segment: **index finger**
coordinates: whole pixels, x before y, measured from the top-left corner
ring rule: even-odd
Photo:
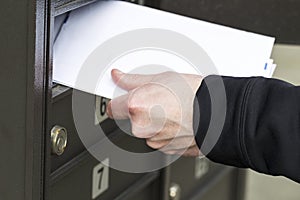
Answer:
[[[151,82],[154,76],[152,75],[133,74],[124,73],[119,70],[115,69],[111,71],[111,74],[114,81],[118,86],[125,90],[129,91],[134,89],[140,86],[148,83]]]

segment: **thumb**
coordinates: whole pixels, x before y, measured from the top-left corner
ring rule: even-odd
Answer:
[[[119,70],[115,69],[114,68],[111,72],[112,77],[115,83],[120,87],[125,90],[129,91],[134,89],[140,86],[148,83],[152,81],[153,79],[153,75],[148,75],[130,74],[124,73]]]

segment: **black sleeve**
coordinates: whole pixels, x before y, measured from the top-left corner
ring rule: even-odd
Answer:
[[[214,120],[210,120],[212,115],[212,100],[210,94],[215,93],[215,100],[220,90],[216,80],[221,78],[224,82],[226,98],[226,106],[225,121],[217,141],[211,150],[205,154],[210,160],[224,164],[244,168],[251,168],[259,172],[271,175],[282,175],[300,183],[300,88],[279,80],[258,77],[248,78],[236,78],[228,77],[210,76],[205,78],[196,95],[194,109],[196,110],[196,104],[200,105],[200,120],[195,120],[196,111],[194,111],[194,124],[199,125],[199,129],[195,129],[197,145],[205,152],[202,145],[209,133],[208,130],[213,128]],[[222,116],[221,112],[218,116]]]

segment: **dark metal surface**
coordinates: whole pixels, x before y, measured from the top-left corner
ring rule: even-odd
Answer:
[[[1,60],[0,87],[1,100],[0,109],[0,154],[2,161],[0,165],[0,200],[29,200],[48,199],[52,197],[64,195],[64,199],[81,198],[71,193],[75,190],[72,186],[74,180],[79,180],[78,192],[81,188],[81,184],[86,182],[80,178],[85,178],[90,185],[90,175],[82,172],[86,169],[90,171],[92,164],[96,163],[82,147],[77,140],[72,144],[74,151],[61,158],[53,158],[50,154],[50,129],[56,124],[74,126],[70,123],[72,119],[71,104],[69,97],[71,89],[63,95],[58,95],[52,98],[52,50],[54,39],[54,16],[88,4],[96,0],[74,0],[48,1],[24,0],[22,1],[2,1],[0,8],[0,22],[1,26],[0,37],[0,56]],[[139,199],[145,194],[162,194],[166,197],[171,172],[166,169],[160,179],[156,179],[147,187],[137,191],[134,198]],[[145,144],[137,140],[121,140],[118,132],[114,136],[119,142],[121,147],[133,151],[140,148],[145,149]],[[123,176],[121,172],[114,171],[114,178],[119,182],[130,179],[136,181],[143,175],[129,174]],[[115,187],[114,191],[125,191],[131,183],[125,182],[122,189]],[[146,5],[155,6],[156,1],[146,1]],[[65,194],[65,186],[71,192]],[[157,183],[163,183],[158,190]],[[87,184],[85,190],[91,192]],[[77,133],[74,128],[73,136]],[[82,170],[75,171],[82,166]],[[51,165],[53,170],[51,175]]]
[[[174,183],[179,185],[181,189],[181,199],[191,199],[212,200],[219,199],[238,200],[242,200],[236,198],[238,191],[237,185],[237,181],[239,176],[238,169],[214,163],[206,160],[209,165],[207,173],[200,177],[196,177],[196,162],[195,158],[188,158],[182,157],[173,163],[169,167],[169,180],[168,180],[170,184]],[[221,194],[222,198],[216,197],[216,196]],[[240,189],[243,190],[243,185],[241,185]],[[219,184],[219,182],[224,182],[224,184]],[[219,185],[218,190],[215,185]],[[218,192],[215,194],[216,190]]]
[[[146,174],[133,184],[131,185],[114,200],[125,200],[123,199],[131,200],[135,200],[133,199],[139,200],[143,199],[144,200],[148,199],[151,200],[155,199],[159,199],[160,195],[160,187],[159,175],[160,175],[159,171],[154,171],[156,172],[148,173]]]
[[[53,171],[65,163],[69,161],[85,150],[85,149],[77,132],[74,121],[72,111],[72,91],[73,90],[63,87],[61,89],[53,89],[61,86],[58,85],[52,89],[52,91],[57,95],[53,95],[51,111],[52,116],[51,125],[52,127],[56,125],[60,125],[67,129],[68,133],[68,144],[66,150],[63,155],[59,156],[55,155],[51,155],[51,171]],[[113,120],[108,119],[101,123],[101,129],[110,137],[109,135],[116,135],[116,133],[112,133],[118,129],[116,125]],[[95,117],[94,115],[87,121],[91,122],[90,126],[96,128],[100,125],[95,125]],[[85,94],[90,98],[95,99],[95,95]],[[119,138],[123,138],[121,134],[117,133],[119,136]],[[93,140],[93,141],[97,142],[97,139]]]
[[[92,175],[93,169],[99,162],[90,155],[86,153],[80,154],[80,160],[76,159],[72,160],[67,164],[60,169],[55,172],[52,177],[50,189],[51,190],[50,194],[51,200],[63,200],[67,199],[80,200],[91,199],[92,193],[91,194],[92,182]],[[154,195],[157,198],[150,198],[153,199],[158,199],[159,195],[159,181],[155,181],[159,179],[159,172],[154,172],[142,174],[134,174],[122,172],[112,169],[110,169],[109,176],[109,188],[104,193],[100,195],[97,199],[131,199],[141,191],[145,190],[148,187],[154,182],[156,182],[155,187],[154,193],[146,193],[146,195],[150,197]]]
[[[0,155],[1,159],[0,172],[1,181],[0,194],[0,199],[7,200],[26,199],[30,200],[37,199],[43,199],[44,195],[44,164],[45,158],[44,154],[45,150],[45,126],[47,86],[46,87],[47,72],[45,65],[47,60],[46,55],[45,40],[47,32],[45,24],[47,24],[47,9],[48,5],[47,1],[23,0],[25,1],[1,1],[0,12],[0,22],[1,26],[0,37],[0,52],[1,62],[0,85],[1,98],[0,111],[1,115],[0,124]]]
[[[269,0],[259,1],[223,0],[218,0],[214,1],[210,0],[190,0],[186,1],[180,0],[161,0],[159,7],[160,9],[208,21],[245,30],[268,35],[277,37],[277,43],[300,44],[300,0]]]

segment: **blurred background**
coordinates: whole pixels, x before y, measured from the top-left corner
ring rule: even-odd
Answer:
[[[259,174],[251,170],[250,169],[247,173],[247,180],[246,187],[245,200],[270,200],[268,199],[277,200],[299,200],[300,196],[300,186],[299,184],[282,177],[274,177],[268,176],[261,174]]]

